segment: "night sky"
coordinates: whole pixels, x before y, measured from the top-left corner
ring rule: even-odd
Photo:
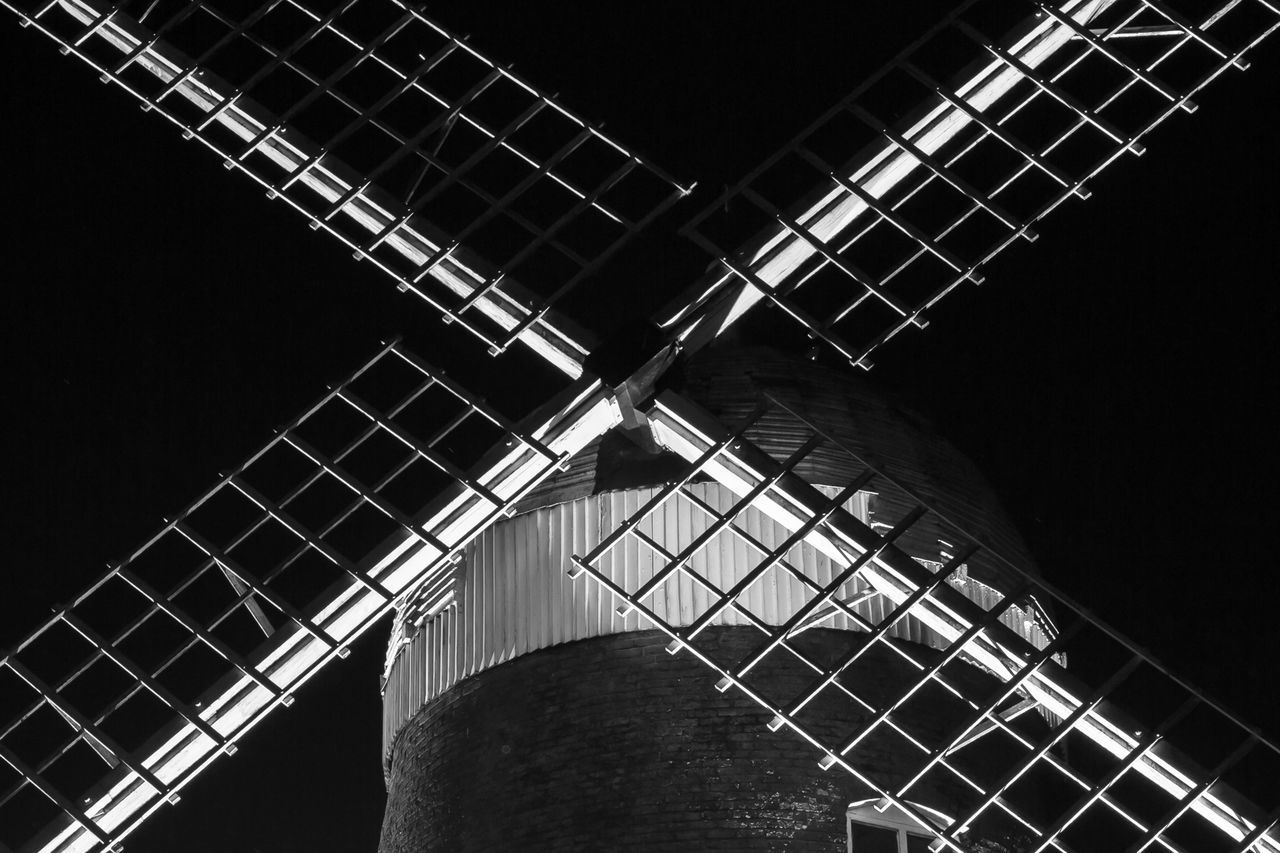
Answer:
[[[1280,51],[1268,44],[1247,74],[1231,73],[1201,95],[1198,114],[1174,119],[1149,139],[1147,156],[1127,160],[1094,183],[1094,199],[1068,204],[1042,225],[1040,241],[1012,249],[988,269],[988,283],[950,296],[926,332],[904,335],[884,352],[871,376],[918,407],[989,475],[1048,578],[1273,737],[1280,733],[1273,653],[1280,645],[1275,609],[1280,453],[1274,442],[1280,359],[1278,139]],[[455,365],[486,358],[480,348],[301,220],[170,126],[9,18],[0,33],[7,73],[0,77],[6,227],[2,231],[5,467],[3,638],[7,645],[110,561],[126,554],[294,414],[398,331],[436,341],[425,357]],[[524,74],[685,180],[716,190],[775,148],[936,16],[932,3],[912,2],[870,14],[858,4],[779,4],[770,12],[696,4],[636,4],[627,12],[588,4],[434,4],[430,13]],[[301,690],[300,701],[248,735],[237,757],[220,761],[128,841],[129,850],[373,850],[382,809],[377,680],[385,629],[376,629],[351,656]],[[674,222],[709,200],[699,193]],[[594,287],[619,286],[606,274]]]

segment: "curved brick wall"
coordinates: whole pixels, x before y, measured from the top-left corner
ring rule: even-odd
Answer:
[[[873,795],[843,770],[820,771],[816,751],[792,734],[768,732],[762,711],[739,693],[717,694],[712,672],[686,653],[673,657],[665,652],[666,637],[653,630],[567,643],[528,654],[467,679],[431,703],[401,730],[394,747],[380,851],[387,853],[438,851],[634,851],[777,850],[830,852],[844,849],[844,812],[848,802]],[[859,751],[860,765],[879,779],[900,781],[905,753],[871,743]],[[721,648],[739,652],[756,646],[760,635],[750,628],[719,627],[704,633]],[[859,692],[876,705],[906,680],[905,671],[877,670],[878,683],[859,680]],[[852,633],[819,629],[806,632],[800,640],[834,654],[848,647]],[[764,673],[779,692],[797,693],[813,676],[798,668]],[[913,800],[955,814],[962,791],[916,791]],[[932,730],[955,723],[933,714],[909,722]],[[842,732],[857,722],[847,708],[838,714]],[[922,659],[937,653],[912,645]]]

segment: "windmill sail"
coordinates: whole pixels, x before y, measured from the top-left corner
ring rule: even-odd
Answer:
[[[27,3],[5,1],[26,26],[32,24],[130,93],[219,154],[227,167],[242,170],[263,186],[269,198],[282,198],[322,228],[438,309],[482,338],[496,354],[518,339],[571,377],[579,376],[587,348],[578,330],[547,313],[553,303],[591,274],[638,229],[685,192],[666,175],[424,16],[419,10],[396,0],[240,4],[164,1],[147,4],[95,4],[89,0]]]
[[[676,339],[616,393],[582,369],[588,346],[549,307],[679,191],[657,172],[404,5],[368,0],[325,7],[272,2],[230,17],[210,3],[159,3],[134,15],[76,0],[22,8],[20,15],[206,144],[500,351],[517,339],[574,378],[574,388],[521,431],[399,347],[391,347],[3,659],[4,697],[19,697],[0,734],[0,758],[10,770],[0,804],[2,826],[25,826],[31,801],[53,814],[17,841],[32,850],[91,850],[113,845],[392,606],[409,598],[422,618],[449,605],[451,556],[572,454],[643,402],[673,351],[707,344],[755,305],[770,300],[864,367],[874,350],[1009,245],[1124,153],[1141,151],[1140,139],[1276,28],[1276,8],[1260,0],[1235,0],[1185,16],[1153,1],[1020,4],[1036,17],[1009,22],[1008,4],[968,2],[872,84],[830,113],[693,225],[722,266],[672,313]],[[1236,850],[1278,850],[1271,816],[1238,796],[1275,808],[1241,766],[1274,766],[1275,749],[1156,667],[1040,581],[1026,577],[1023,593],[977,601],[952,581],[989,550],[952,524],[952,551],[933,572],[896,552],[891,541],[929,512],[922,506],[885,532],[870,531],[821,494],[731,430],[669,395],[647,411],[657,439],[741,499],[708,522],[731,538],[739,511],[763,512],[838,568],[835,586],[789,569],[787,549],[766,549],[742,584],[784,571],[806,593],[781,620],[756,620],[771,654],[788,654],[819,675],[815,690],[780,698],[754,680],[756,661],[720,663],[698,647],[696,630],[665,622],[646,597],[685,569],[678,546],[645,587],[622,586],[599,566],[609,547],[643,529],[640,514],[575,565],[673,637],[673,652],[692,651],[771,711],[773,727],[792,729],[821,750],[823,766],[852,768],[843,757],[876,737],[906,738],[921,755],[916,777],[948,773],[980,796],[973,810],[940,828],[916,812],[918,822],[954,849],[965,829],[998,820],[1031,833],[1042,849],[1073,850],[1075,826],[1117,819],[1134,847],[1175,849],[1202,824]],[[909,617],[924,625],[945,657],[939,665],[909,661],[921,678],[890,706],[871,707],[839,675],[866,658],[899,654],[884,627]],[[836,669],[799,655],[792,638],[829,617],[862,618],[841,594],[854,576],[888,607],[883,622],[865,622],[866,647]],[[1119,661],[1092,691],[1060,664],[1078,634],[1110,648]],[[943,738],[913,733],[902,710],[922,700],[949,704],[966,722]],[[1174,715],[1114,709],[1148,679],[1177,697]],[[808,718],[832,698],[864,717],[856,732],[820,733]],[[1207,757],[1168,746],[1201,720],[1229,745]],[[452,460],[439,451],[441,435],[464,436],[478,422],[480,459]],[[1038,775],[1059,786],[1052,812],[1026,806],[1021,783]],[[909,814],[911,780],[864,780]],[[957,686],[956,670],[976,664],[990,676],[981,693]],[[739,589],[708,588],[710,609],[736,608]],[[1062,743],[1102,751],[1083,768],[1062,755]],[[970,758],[999,741],[1002,761]],[[883,481],[870,469],[845,494]],[[924,107],[902,113],[903,90]],[[444,393],[423,417],[424,393]],[[387,369],[394,392],[373,381]],[[686,500],[678,483],[662,499]]]
[[[625,520],[574,566],[673,639],[669,652],[689,651],[720,675],[719,689],[737,689],[769,711],[771,729],[789,728],[820,751],[822,768],[843,767],[911,817],[942,846],[960,851],[963,833],[1022,832],[1034,851],[1087,849],[1102,836],[1117,849],[1278,851],[1280,751],[1052,589],[1028,576],[1020,593],[980,606],[949,585],[983,544],[953,526],[949,558],[931,574],[892,545],[930,512],[922,505],[877,533],[842,510],[842,501],[878,481],[871,468],[834,498],[795,478],[809,444],[787,460],[771,459],[731,429],[672,396],[647,413],[659,441],[691,463],[686,475]],[[1142,139],[1171,115],[1196,109],[1191,97],[1224,72],[1247,67],[1246,54],[1280,25],[1280,11],[1269,3],[1227,2],[1185,15],[1162,3],[966,4],[693,221],[688,233],[723,264],[680,301],[665,322],[690,347],[711,340],[758,303],[772,302],[854,363],[869,368],[871,354],[964,281],[980,282],[982,265],[1020,238],[1035,240],[1033,225],[1072,196],[1089,197],[1088,183],[1123,155],[1143,153]],[[920,677],[887,705],[859,695],[854,668],[870,660],[887,667],[900,652],[888,642],[890,628],[909,617],[925,623],[946,655],[938,662],[911,661]],[[886,602],[887,614],[838,662],[807,654],[795,635],[833,615],[857,620],[849,591],[855,581]],[[914,786],[952,782],[978,797],[973,809],[942,826],[906,801]],[[758,650],[730,661],[696,637],[727,610],[762,632]],[[917,749],[921,762],[904,777],[869,777],[846,756],[892,742]],[[754,560],[726,586],[695,570],[694,554],[734,543]],[[789,612],[763,617],[743,604],[752,586],[779,582],[803,589]],[[656,567],[648,577],[616,579],[606,567],[610,550],[624,542],[647,551]],[[654,540],[667,501],[706,518],[689,541]],[[954,704],[963,723],[947,734],[912,729],[913,706]],[[703,590],[703,610],[673,618],[658,606],[668,584],[690,582]],[[748,510],[767,515],[791,535],[777,548],[763,547],[739,520]],[[787,559],[803,543],[844,570],[821,582]],[[1113,663],[1088,687],[1054,659],[1076,647],[1085,660]],[[779,695],[778,658],[811,673],[812,684],[797,695]],[[710,477],[739,498],[728,508],[711,506],[687,484]],[[1066,618],[1035,644],[1011,625],[1054,611]],[[1001,686],[975,690],[945,673],[976,664]],[[1039,707],[1051,724],[1037,729],[1028,707]],[[1129,709],[1155,699],[1140,723]],[[1026,608],[1024,597],[1050,606]],[[985,738],[992,752],[973,748]]]
[[[1280,10],[1265,0],[1229,0],[1179,13],[1174,4],[1135,0],[1082,0],[1059,4],[968,1],[686,225],[686,233],[722,262],[721,272],[680,302],[665,322],[690,337],[713,335],[752,305],[767,300],[801,323],[809,335],[866,368],[875,349],[908,327],[925,327],[929,309],[964,281],[979,283],[986,263],[1018,240],[1034,240],[1038,222],[1072,197],[1088,198],[1090,182],[1123,156],[1143,153],[1143,139],[1172,115],[1194,111],[1193,96],[1226,71],[1247,68],[1246,54],[1280,25]],[[729,289],[698,322],[691,322],[691,310]]]
[[[292,703],[292,694],[408,593],[430,609],[448,605],[453,559],[463,546],[590,439],[615,422],[616,408],[596,382],[584,382],[525,432],[397,344],[392,344],[293,422],[258,452],[47,621],[0,661],[6,716],[0,723],[0,757],[8,769],[0,799],[4,841],[22,850],[69,851],[109,848],[183,787],[274,709]]]
[[[949,848],[961,851],[966,831],[978,838],[1024,837],[1020,850],[1090,851],[1101,837],[1113,849],[1279,851],[1280,751],[1041,580],[1000,558],[967,531],[907,496],[901,514],[877,519],[875,530],[844,508],[856,494],[902,488],[775,400],[731,429],[669,391],[649,414],[660,442],[689,461],[687,471],[574,560],[571,574],[591,577],[620,603],[672,637],[669,653],[694,655],[718,676],[717,690],[738,690],[762,707],[770,730],[788,729],[808,743],[820,768],[848,771]],[[796,475],[818,448],[844,455],[853,480],[822,492]],[[738,657],[700,634],[728,611],[758,629],[759,643]],[[974,805],[942,826],[911,803],[914,790],[962,789]],[[776,460],[753,445],[746,434],[763,416],[789,418],[796,452]],[[842,656],[832,660],[830,647],[808,645],[803,632],[837,616],[855,622]],[[924,531],[941,532],[936,563],[918,562],[894,544]],[[609,569],[610,554],[624,544],[651,557],[652,570],[629,575]],[[995,561],[1018,590],[1003,595],[968,576],[969,566]],[[754,611],[750,592],[758,586],[791,586],[786,612]],[[858,676],[880,670],[912,673],[896,696],[871,695],[876,681]],[[917,757],[909,766],[854,761],[859,750],[902,750]],[[703,553],[744,552],[730,578],[714,576]],[[927,657],[894,639],[898,627],[915,620],[922,643],[942,653]],[[733,499],[719,506],[694,485],[710,479],[724,487]],[[1088,685],[1064,665],[1069,658],[1083,662],[1100,686]],[[759,538],[760,516],[781,528],[771,548]],[[690,512],[703,522],[677,527],[663,520]],[[696,586],[701,595],[674,595],[680,584]],[[859,606],[870,597],[884,601],[875,612]],[[676,597],[685,605],[664,610],[661,602]]]

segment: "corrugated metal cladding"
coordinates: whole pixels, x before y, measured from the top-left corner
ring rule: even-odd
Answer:
[[[831,439],[796,469],[809,483],[844,484],[869,464],[882,474],[871,506],[874,521],[890,525],[919,502],[936,511],[909,531],[905,543],[913,553],[927,553],[941,541],[957,544],[967,536],[1026,572],[1037,573],[1030,553],[977,467],[931,428],[923,417],[883,396],[865,380],[847,370],[835,370],[770,348],[736,348],[706,350],[671,379],[674,386],[730,426],[739,422],[768,394],[786,408],[772,408],[746,435],[753,443],[782,461],[812,435],[815,426]],[[605,491],[652,484],[678,477],[682,465],[667,457],[644,454],[633,442],[615,432],[590,445],[573,460],[568,470],[537,487],[518,507],[520,512]],[[1011,590],[1020,586],[1016,571],[987,553],[980,553],[969,567],[971,576],[998,589]]]
[[[565,575],[571,554],[583,554],[653,494],[653,485],[679,477],[685,465],[671,454],[650,454],[621,434],[611,433],[578,454],[567,470],[539,486],[518,507],[518,515],[488,530],[468,549],[456,573],[454,604],[423,623],[411,602],[393,631],[385,675],[384,760],[398,729],[428,701],[460,679],[523,654],[559,643],[646,628],[637,615],[618,616],[614,602],[586,578],[573,582]],[[782,461],[819,429],[829,440],[795,470],[810,483],[837,486],[848,482],[869,464],[880,474],[872,494],[858,495],[850,509],[860,518],[883,530],[919,502],[934,510],[898,542],[926,565],[941,562],[940,551],[969,537],[984,547],[955,584],[984,608],[1020,585],[1017,573],[991,551],[1030,573],[1037,571],[1024,544],[975,466],[913,413],[889,402],[856,376],[766,348],[712,348],[667,377],[671,385],[730,425],[740,421],[767,396],[780,402],[747,432],[748,439]],[[724,536],[696,559],[694,567],[723,589],[754,562],[742,543]],[[702,513],[683,500],[671,503],[646,532],[675,552],[708,524]],[[767,621],[777,623],[803,601],[798,582],[775,578],[755,584],[746,597],[747,606]],[[671,581],[656,599],[657,612],[684,623],[707,606],[706,594],[686,578]],[[631,587],[654,571],[654,557],[630,539],[602,566]],[[831,566],[807,546],[799,546],[789,558],[819,583],[830,578]],[[1005,622],[1039,647],[1046,641],[1030,614],[1011,608]],[[771,547],[786,535],[773,523],[751,512],[745,517],[753,535]],[[932,645],[934,638],[913,620],[905,620],[894,636]],[[713,507],[728,508],[729,495],[714,483],[694,487]],[[873,622],[884,616],[882,600],[875,596],[857,608]],[[743,624],[742,618],[729,611],[716,624]],[[847,628],[846,619],[831,620],[826,627]]]
[[[529,511],[491,527],[467,549],[457,575],[453,604],[419,626],[397,625],[384,688],[384,761],[388,760],[396,733],[423,705],[461,679],[524,654],[561,643],[652,627],[637,614],[618,615],[618,602],[587,578],[570,579],[566,571],[573,554],[584,554],[653,496],[657,487],[644,487],[590,496]],[[730,587],[762,558],[731,533],[721,533],[693,557],[689,566],[723,590]],[[746,591],[739,601],[765,622],[780,624],[808,599],[802,584],[776,568]],[[640,530],[675,553],[706,529],[711,519],[684,498],[671,500],[641,526]],[[708,592],[681,573],[657,589],[650,602],[662,619],[688,625],[712,603]],[[661,558],[629,536],[602,560],[599,566],[624,587],[633,589],[662,566]],[[788,562],[822,585],[833,577],[832,563],[809,545],[797,545],[787,556]],[[752,509],[739,518],[746,531],[766,547],[773,548],[787,539],[786,529]],[[727,511],[735,500],[728,490],[714,482],[692,485],[691,491],[719,511]],[[935,636],[912,618],[897,624],[890,636],[941,647]],[[1005,623],[1039,646],[1047,641],[1028,615],[1011,607]],[[955,584],[986,608],[1000,600],[998,592],[961,574]],[[874,623],[884,618],[890,608],[877,596],[853,608]],[[871,495],[858,494],[845,508],[865,522]],[[711,624],[744,625],[748,621],[730,608]],[[837,616],[823,623],[824,628],[855,629],[849,617]],[[857,578],[844,591],[852,597],[864,586]]]

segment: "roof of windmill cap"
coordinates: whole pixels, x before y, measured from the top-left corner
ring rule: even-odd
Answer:
[[[869,464],[881,475],[874,481],[873,520],[890,524],[918,502],[934,511],[915,525],[899,543],[914,556],[938,561],[939,551],[960,546],[957,529],[977,541],[985,551],[968,562],[969,576],[1007,592],[1017,586],[1017,572],[1007,564],[1038,575],[1026,545],[976,465],[935,431],[923,416],[895,403],[865,379],[846,369],[833,369],[772,348],[726,346],[702,351],[669,379],[669,385],[706,408],[728,427],[742,421],[767,394],[782,406],[774,406],[745,434],[749,440],[778,460],[786,459],[819,428],[828,439],[795,468],[809,483],[843,487]],[[650,454],[617,429],[581,452],[566,471],[536,488],[519,506],[520,512],[601,492],[663,483],[683,476],[687,464],[670,453]]]

